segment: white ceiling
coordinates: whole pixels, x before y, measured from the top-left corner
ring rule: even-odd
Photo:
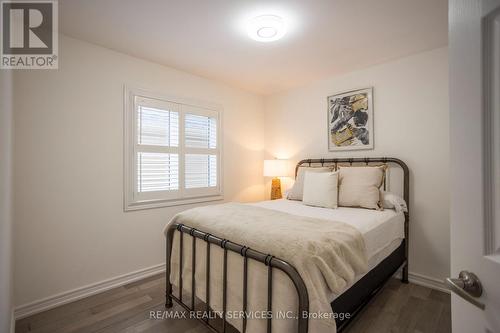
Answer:
[[[176,0],[64,0],[60,3],[60,27],[64,34],[125,53],[235,86],[266,95],[314,81],[415,53],[447,45],[447,0]],[[287,22],[289,29],[284,38],[272,43],[259,43],[246,37],[245,22],[251,17],[263,14],[281,15]]]

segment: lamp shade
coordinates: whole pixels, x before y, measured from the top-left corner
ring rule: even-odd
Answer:
[[[267,177],[285,177],[290,175],[289,160],[275,159],[273,160],[264,160],[264,176]]]

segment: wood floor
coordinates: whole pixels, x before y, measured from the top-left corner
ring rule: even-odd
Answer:
[[[173,319],[157,320],[149,318],[150,311],[163,311],[165,275],[158,275],[149,278],[40,313],[16,322],[16,333],[34,332],[32,333],[95,332],[103,333],[122,332],[205,333],[211,332],[195,319]],[[413,284],[403,284],[398,280],[392,279],[360,314],[347,330],[348,333],[381,333],[385,332],[444,333],[451,332],[450,295]],[[174,301],[174,309],[182,310]]]

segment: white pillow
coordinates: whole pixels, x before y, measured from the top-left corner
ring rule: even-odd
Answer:
[[[299,167],[294,185],[289,191],[287,195],[287,199],[292,200],[297,200],[302,201],[303,199],[304,175],[306,171],[311,172],[320,173],[329,172],[333,171],[331,167]]]
[[[400,213],[404,212],[408,212],[408,210],[407,205],[404,199],[400,196],[396,194],[391,192],[381,191],[380,196],[381,194],[381,200],[384,208],[391,209],[395,209],[396,212]]]
[[[328,208],[337,208],[338,202],[338,172],[313,172],[307,171],[304,176],[303,203],[307,205]]]

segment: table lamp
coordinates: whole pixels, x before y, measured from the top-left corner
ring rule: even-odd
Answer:
[[[281,185],[280,179],[277,177],[285,177],[290,175],[290,171],[289,164],[288,160],[276,159],[272,160],[264,160],[264,177],[273,177],[272,181],[271,194],[271,200],[280,199],[282,198]]]

